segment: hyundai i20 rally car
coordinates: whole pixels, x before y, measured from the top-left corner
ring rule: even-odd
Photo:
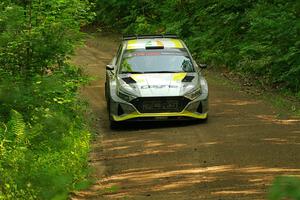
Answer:
[[[208,87],[207,82],[201,73],[201,69],[206,67],[206,65],[197,65],[184,42],[174,35],[137,35],[124,37],[116,55],[110,64],[106,66],[106,74],[105,93],[110,122],[112,126],[121,121],[162,120],[201,119],[206,119],[208,115]]]

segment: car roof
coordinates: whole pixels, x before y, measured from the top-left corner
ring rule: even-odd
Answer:
[[[143,49],[152,48],[159,47],[157,48],[163,47],[164,49],[169,48],[173,48],[180,49],[185,48],[183,43],[180,39],[172,38],[154,38],[152,39],[135,39],[127,40],[125,41],[126,49],[126,50]]]

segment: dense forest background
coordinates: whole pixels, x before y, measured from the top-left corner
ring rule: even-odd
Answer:
[[[80,29],[91,23],[100,27],[125,33],[175,33],[186,40],[196,59],[210,64],[215,67],[224,67],[247,76],[251,76],[257,84],[267,85],[294,95],[300,98],[300,0],[228,0],[224,1],[172,0],[161,1],[157,0],[76,0],[1,0],[0,5],[0,199],[67,199],[70,191],[86,187],[90,181],[86,180],[89,146],[91,134],[84,116],[86,105],[78,99],[78,88],[89,81],[83,76],[79,68],[67,62],[77,45],[82,43],[84,36]],[[282,196],[299,196],[299,180],[292,178],[287,181],[279,179],[272,189],[272,199],[278,199]]]
[[[205,1],[191,0],[167,0],[163,1],[155,0],[150,1],[144,0],[104,0],[100,1],[95,1],[97,17],[96,21],[103,25],[116,29],[121,30],[125,33],[175,33],[185,39],[198,61],[210,63],[213,67],[224,66],[246,76],[251,76],[253,81],[289,92],[293,93],[300,98],[300,1],[294,0],[228,0],[224,1],[212,0]]]

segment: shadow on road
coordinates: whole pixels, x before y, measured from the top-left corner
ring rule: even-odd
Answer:
[[[212,200],[259,200],[266,199],[267,191],[274,178],[279,175],[300,175],[300,120],[296,118],[277,116],[276,111],[268,103],[243,93],[231,89],[221,84],[210,82],[210,76],[208,72],[208,78],[210,89],[210,116],[207,123],[179,121],[173,122],[150,122],[130,123],[114,131],[109,128],[103,92],[105,63],[112,57],[116,44],[112,38],[100,36],[89,40],[86,47],[80,49],[75,61],[81,65],[86,66],[87,72],[98,77],[92,85],[84,89],[83,94],[90,104],[97,119],[97,130],[100,134],[98,139],[94,142],[91,154],[91,164],[95,169],[93,176],[97,180],[93,186],[86,191],[78,192],[72,199],[120,199],[187,200],[199,199]]]
[[[149,130],[153,129],[170,128],[174,128],[187,127],[187,126],[203,124],[208,123],[207,121],[193,120],[185,120],[183,121],[143,121],[131,122],[127,122],[119,123],[117,127],[113,129],[113,131],[117,131],[121,133],[121,132],[126,131],[132,131],[134,132],[140,130]]]

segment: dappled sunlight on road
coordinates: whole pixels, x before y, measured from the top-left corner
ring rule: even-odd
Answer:
[[[131,147],[129,146],[117,146],[119,147],[114,147],[110,148],[110,151],[123,150],[128,149]]]
[[[181,199],[192,192],[195,197],[190,199],[201,199],[232,198],[245,197],[245,199],[258,199],[265,195],[268,188],[276,176],[281,175],[289,175],[300,174],[300,169],[295,167],[286,167],[282,164],[272,165],[265,164],[255,160],[242,158],[241,156],[239,160],[231,158],[226,149],[236,151],[245,151],[239,148],[244,142],[244,136],[239,135],[239,142],[237,143],[227,137],[235,137],[237,136],[226,133],[223,138],[210,138],[206,135],[205,126],[202,131],[195,136],[190,134],[182,135],[176,128],[156,130],[137,130],[133,135],[131,131],[113,132],[107,138],[103,140],[104,156],[102,160],[108,166],[113,166],[109,176],[106,176],[101,179],[90,189],[89,194],[84,194],[91,198],[99,196],[98,192],[101,191],[101,197],[109,199],[119,199],[128,198],[137,199],[150,198],[154,195],[153,199],[166,195],[171,196],[176,199]],[[257,146],[256,151],[264,147],[266,143],[272,142],[279,143],[286,146],[297,145],[289,141],[300,139],[297,135],[290,134],[281,139],[278,137],[267,137],[264,134],[256,136],[254,145]],[[220,159],[212,154],[203,160],[199,157],[199,153],[206,154],[207,152],[219,148],[227,151],[216,153],[217,154],[221,153]],[[165,131],[164,135],[158,135],[158,131]],[[189,141],[194,137],[194,144]],[[248,152],[244,152],[243,156],[247,156]],[[182,130],[187,129],[190,127],[183,127]],[[199,141],[199,136],[204,137]],[[131,166],[131,162],[136,163]],[[176,139],[177,135],[181,138]],[[109,188],[118,188],[114,190]],[[259,151],[255,154],[259,155]]]
[[[300,176],[300,119],[278,115],[268,103],[250,96],[215,83],[210,83],[210,77],[208,72],[208,80],[210,88],[210,104],[209,119],[207,123],[191,122],[153,122],[130,123],[114,131],[109,128],[103,89],[105,77],[105,65],[112,56],[117,46],[113,43],[114,39],[104,36],[97,40],[93,39],[89,40],[84,48],[79,50],[79,55],[75,60],[78,64],[86,66],[86,71],[98,78],[89,86],[83,89],[83,93],[88,99],[94,112],[98,119],[96,126],[100,137],[94,142],[90,158],[91,165],[95,168],[92,177],[96,182],[89,189],[76,193],[72,199],[104,199],[173,200],[194,200],[198,199],[209,200],[260,200],[265,199],[269,186],[277,175],[293,175]]]
[[[164,150],[146,150],[141,152],[131,153],[125,155],[121,155],[113,156],[109,158],[107,158],[107,160],[112,159],[124,158],[128,158],[142,156],[151,155],[162,154],[171,153],[176,151],[176,149],[166,149]]]
[[[298,142],[295,141],[295,139],[283,138],[265,138],[261,140],[268,142],[272,144],[283,145],[289,144],[293,145],[291,144],[296,145],[300,145],[300,141]]]
[[[184,199],[189,196],[193,199],[243,199],[247,200],[258,199],[264,199],[268,189],[275,177],[279,175],[300,175],[300,171],[296,162],[291,162],[297,160],[297,155],[300,138],[297,120],[292,119],[280,120],[276,119],[276,115],[259,115],[260,110],[251,109],[251,112],[245,112],[243,106],[255,106],[260,102],[231,100],[215,103],[216,109],[211,114],[211,118],[208,124],[171,123],[166,125],[163,122],[161,128],[159,123],[150,123],[146,126],[135,124],[130,124],[122,130],[111,131],[106,135],[101,144],[104,156],[95,158],[96,162],[104,162],[109,168],[107,175],[100,179],[89,191],[85,191],[84,196],[95,200],[100,196],[104,199],[163,199],[166,195],[170,199]]]
[[[278,119],[277,120],[276,115],[257,115],[258,118],[266,122],[271,123],[282,125],[287,125],[300,124],[300,119]]]
[[[258,166],[254,166],[256,167],[249,167],[241,168],[236,170],[237,172],[246,173],[252,173],[256,174],[261,173],[265,174],[272,173],[281,173],[290,172],[288,173],[293,172],[300,172],[300,169],[296,169],[280,168],[269,168]]]
[[[213,195],[244,195],[259,194],[263,192],[256,190],[242,190],[238,191],[232,190],[227,190],[229,191],[224,191],[212,192]]]
[[[98,181],[85,195],[96,199],[100,192],[103,199],[158,199],[166,195],[174,199],[181,199],[192,194],[191,199],[223,199],[231,198],[254,199],[263,199],[274,178],[279,175],[300,175],[300,169],[295,165],[285,165],[285,161],[270,163],[262,161],[274,156],[272,152],[268,153],[264,150],[266,144],[281,145],[286,149],[299,144],[295,141],[299,140],[298,130],[294,130],[292,126],[288,134],[281,137],[270,137],[278,134],[275,132],[257,131],[256,127],[272,126],[262,120],[257,122],[258,126],[254,124],[242,124],[238,127],[235,121],[230,121],[223,123],[223,129],[216,129],[208,126],[202,127],[194,134],[192,127],[181,126],[157,129],[137,129],[134,133],[130,130],[118,131],[111,132],[103,141],[102,145],[105,150],[102,160],[108,166],[112,166],[112,170],[109,174]],[[249,128],[242,134],[226,131],[232,128]],[[245,150],[243,146],[248,142],[248,134],[259,133],[251,137],[252,143]],[[241,157],[235,158],[236,151],[244,152]],[[208,133],[207,129],[217,131]],[[211,137],[217,134],[223,137]],[[256,158],[252,157],[253,151]],[[206,155],[203,159],[199,156]],[[208,124],[212,126],[215,122]],[[290,155],[285,158],[289,160]],[[185,132],[184,136],[181,132]]]
[[[132,181],[148,180],[164,178],[187,176],[194,176],[198,174],[205,173],[211,173],[209,174],[224,172],[229,171],[233,169],[233,166],[213,166],[215,167],[195,168],[185,169],[181,169],[163,172],[161,170],[163,169],[140,171],[133,172],[131,173],[127,173],[121,174],[117,176],[113,176],[107,180],[120,180],[129,179]]]
[[[255,105],[259,104],[261,101],[256,100],[256,101],[245,100],[241,100],[235,99],[225,101],[220,99],[215,101],[210,105],[215,106],[216,106],[220,104],[232,106],[240,106]]]
[[[201,167],[192,166],[192,164],[188,164],[181,166],[173,166],[168,169],[162,168],[150,168],[132,169],[126,172],[121,172],[101,180],[97,186],[94,186],[93,190],[98,191],[106,191],[102,195],[110,198],[137,197],[144,194],[163,193],[168,193],[174,191],[178,194],[188,195],[188,190],[201,190],[201,197],[212,197],[219,198],[223,196],[227,196],[238,197],[242,195],[255,198],[257,195],[265,193],[265,186],[270,184],[274,176],[281,174],[299,173],[300,169],[271,168],[259,166],[239,167],[232,165]],[[233,185],[228,184],[226,187],[219,186],[218,182],[229,182],[230,180],[234,181]],[[118,190],[109,192],[107,188],[118,188]],[[239,184],[239,190],[237,187]]]

